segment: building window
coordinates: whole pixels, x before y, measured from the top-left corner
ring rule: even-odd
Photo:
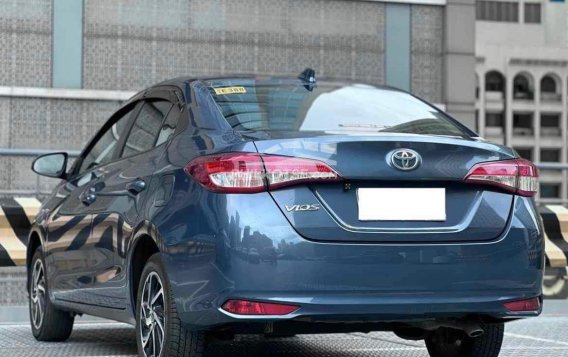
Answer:
[[[477,0],[476,3],[476,16],[478,20],[490,21],[509,22],[519,22],[519,7],[517,2],[503,1],[493,1]]]
[[[541,198],[560,198],[561,184],[559,183],[541,183],[540,186],[540,194]]]
[[[525,23],[541,23],[541,4],[539,3],[525,3],[524,12],[524,19]]]
[[[513,84],[513,93],[514,99],[518,99],[533,100],[533,93],[531,81],[529,79],[526,74],[520,74],[515,76]]]
[[[514,148],[521,157],[525,159],[530,160],[532,161],[533,157],[533,152],[531,148]]]
[[[504,113],[493,113],[487,112],[485,118],[485,131],[486,135],[498,136],[502,136],[504,132]]]
[[[556,93],[556,82],[554,78],[550,76],[546,76],[542,78],[541,83],[541,91],[544,93]]]
[[[505,80],[502,74],[496,71],[491,71],[486,74],[486,77],[485,90],[489,92],[503,92],[505,87]]]
[[[541,79],[541,100],[546,101],[561,101],[561,95],[559,92],[560,87],[559,82],[555,76],[547,75]]]
[[[561,136],[560,117],[560,113],[541,113],[541,136]]]
[[[540,161],[543,162],[560,162],[561,160],[561,150],[559,149],[550,149],[544,148],[542,149],[541,150]]]
[[[526,136],[533,135],[534,131],[533,126],[533,115],[529,113],[530,114],[524,113],[514,113],[513,118],[513,134],[515,135]]]
[[[486,113],[486,126],[489,127],[503,127],[504,121],[503,113]]]

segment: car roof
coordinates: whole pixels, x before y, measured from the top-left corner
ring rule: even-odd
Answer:
[[[177,87],[183,90],[186,86],[195,81],[211,81],[224,80],[245,79],[269,81],[274,80],[277,85],[277,81],[286,80],[301,80],[296,76],[266,76],[251,74],[226,74],[222,75],[198,76],[182,76],[166,80],[153,85],[145,90],[163,86],[172,86]],[[324,83],[333,83],[342,86],[346,86],[354,84],[365,84],[381,89],[386,89],[404,92],[403,90],[386,85],[373,84],[362,81],[355,81],[341,80],[330,78],[318,78],[317,82]]]
[[[163,86],[173,86],[178,87],[183,89],[184,86],[194,81],[222,80],[239,79],[255,79],[260,77],[253,75],[243,74],[245,75],[220,75],[204,76],[196,77],[186,76],[182,76],[170,79],[163,81],[151,86],[150,88],[158,87]]]

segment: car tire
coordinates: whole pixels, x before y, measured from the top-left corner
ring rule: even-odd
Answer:
[[[205,349],[205,332],[195,331],[189,329],[182,324],[178,316],[176,306],[170,284],[161,261],[160,253],[156,253],[148,259],[142,273],[138,288],[136,310],[136,332],[138,351],[140,356],[148,357],[154,355],[158,357],[179,357],[183,356],[196,357],[202,357]]]
[[[73,329],[74,317],[72,313],[58,309],[53,305],[49,297],[46,273],[46,267],[42,251],[39,247],[34,253],[29,273],[29,305],[30,323],[33,335],[37,341],[64,341],[68,339]]]
[[[481,327],[484,331],[483,335],[474,338],[467,336],[464,332],[446,328],[442,328],[428,335],[425,340],[426,346],[431,357],[497,357],[500,352],[504,335],[504,324],[482,324]]]

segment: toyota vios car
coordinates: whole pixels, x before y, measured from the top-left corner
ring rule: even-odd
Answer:
[[[424,340],[431,356],[498,356],[504,333],[504,322],[540,315],[543,266],[543,232],[533,197],[537,186],[537,168],[508,148],[487,142],[443,112],[404,91],[367,85],[317,81],[310,69],[297,78],[232,77],[170,80],[138,93],[113,115],[68,168],[66,153],[54,153],[37,158],[32,167],[36,173],[62,179],[51,196],[45,200],[30,233],[28,257],[31,328],[35,337],[42,341],[65,340],[71,332],[75,315],[85,313],[134,324],[141,356],[201,356],[209,337],[228,339],[239,333],[278,336],[312,333],[391,331],[403,339]]]

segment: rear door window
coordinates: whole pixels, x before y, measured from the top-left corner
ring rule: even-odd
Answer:
[[[154,147],[157,137],[161,130],[164,119],[168,114],[173,104],[164,100],[154,100],[152,101],[146,101],[140,111],[134,123],[126,140],[124,148],[121,157],[125,158],[134,155],[147,151]]]
[[[131,115],[137,106],[134,106],[126,112],[108,129],[102,134],[94,145],[84,156],[79,169],[79,174],[97,166],[105,164],[113,160],[115,152],[118,149],[120,140],[124,134]]]
[[[155,146],[159,146],[169,140],[174,134],[177,127],[181,112],[175,105],[170,110],[166,118],[163,123],[158,136]]]

